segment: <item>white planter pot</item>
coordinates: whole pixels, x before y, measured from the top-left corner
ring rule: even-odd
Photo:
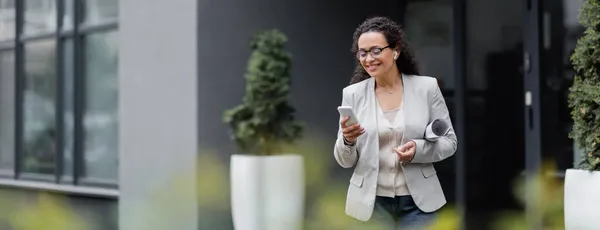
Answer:
[[[231,195],[233,224],[236,230],[301,230],[304,219],[305,187],[303,157],[296,155],[258,156],[246,155],[231,155]]]
[[[564,204],[565,222],[565,230],[586,230],[599,229],[600,223],[600,172],[591,172],[583,170],[572,169],[568,169],[566,173],[565,184]]]

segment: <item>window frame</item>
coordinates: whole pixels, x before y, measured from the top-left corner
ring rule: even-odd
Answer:
[[[77,0],[72,2],[74,9],[73,21],[67,30],[63,28],[64,16],[67,0],[56,0],[56,29],[52,32],[30,35],[24,33],[25,0],[16,0],[15,4],[16,14],[15,38],[11,40],[0,41],[0,52],[11,50],[15,55],[15,125],[14,129],[15,137],[14,161],[13,170],[0,170],[0,185],[11,185],[10,179],[16,181],[13,185],[17,186],[25,181],[32,182],[28,184],[43,183],[52,183],[59,187],[50,190],[62,191],[74,187],[91,187],[85,191],[91,191],[95,188],[102,190],[101,194],[107,194],[106,190],[118,190],[118,178],[114,180],[83,177],[85,170],[84,156],[85,152],[85,133],[83,122],[86,105],[86,81],[85,38],[91,34],[108,32],[118,30],[118,20],[107,20],[90,25],[83,22],[85,10],[84,1]],[[25,45],[31,42],[53,39],[56,45],[55,50],[56,86],[55,104],[56,146],[55,167],[54,174],[44,174],[23,172],[23,141],[25,116],[24,118],[24,109],[25,69],[24,50]],[[72,175],[64,175],[65,169],[64,159],[65,155],[65,103],[67,99],[73,103],[74,126],[73,135],[73,162]],[[73,55],[73,83],[73,93],[72,98],[65,98],[65,59],[69,55]],[[72,42],[73,54],[65,54],[65,43],[70,40]],[[116,196],[117,193],[108,193],[108,196]]]

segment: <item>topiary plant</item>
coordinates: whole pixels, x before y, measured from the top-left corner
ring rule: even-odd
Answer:
[[[582,7],[579,16],[580,23],[586,28],[584,36],[579,39],[571,59],[576,75],[568,97],[571,114],[574,124],[570,136],[584,153],[580,163],[576,167],[580,169],[589,170],[600,171],[600,0],[587,0],[582,2]]]
[[[224,112],[224,122],[228,124],[232,130],[232,138],[241,152],[262,155],[271,155],[281,150],[283,144],[292,142],[300,136],[303,128],[294,118],[295,109],[288,102],[289,98],[291,81],[291,55],[284,50],[284,46],[287,41],[286,35],[277,30],[260,31],[251,41],[252,52],[248,64],[245,76],[246,84],[246,91],[242,104]]]

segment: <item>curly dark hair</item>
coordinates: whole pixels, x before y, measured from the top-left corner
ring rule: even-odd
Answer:
[[[411,49],[409,48],[406,40],[404,31],[399,24],[389,18],[377,16],[366,19],[362,24],[360,24],[354,33],[353,38],[353,43],[351,51],[354,55],[358,50],[358,39],[363,33],[370,32],[379,32],[384,35],[390,47],[396,48],[400,47],[400,55],[396,62],[396,64],[400,72],[411,75],[419,75],[418,65]],[[371,77],[370,76],[361,65],[359,60],[356,60],[357,65],[353,73],[350,84],[358,83]]]

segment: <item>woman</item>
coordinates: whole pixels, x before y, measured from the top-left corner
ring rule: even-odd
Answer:
[[[348,190],[346,204],[346,214],[362,221],[369,221],[373,215],[377,221],[390,221],[394,228],[419,227],[429,224],[436,219],[435,212],[447,203],[444,194],[432,163],[446,159],[455,153],[457,146],[457,139],[453,130],[447,108],[436,79],[420,75],[412,53],[404,40],[404,33],[398,24],[388,18],[374,17],[366,20],[355,30],[352,50],[356,55],[358,64],[351,80],[351,85],[343,89],[342,105],[352,106],[360,124],[346,126],[347,117],[341,119],[336,143],[334,149],[334,156],[339,165],[345,168],[355,167]],[[425,139],[426,128],[434,121],[443,121],[447,126],[446,131],[436,139]]]

